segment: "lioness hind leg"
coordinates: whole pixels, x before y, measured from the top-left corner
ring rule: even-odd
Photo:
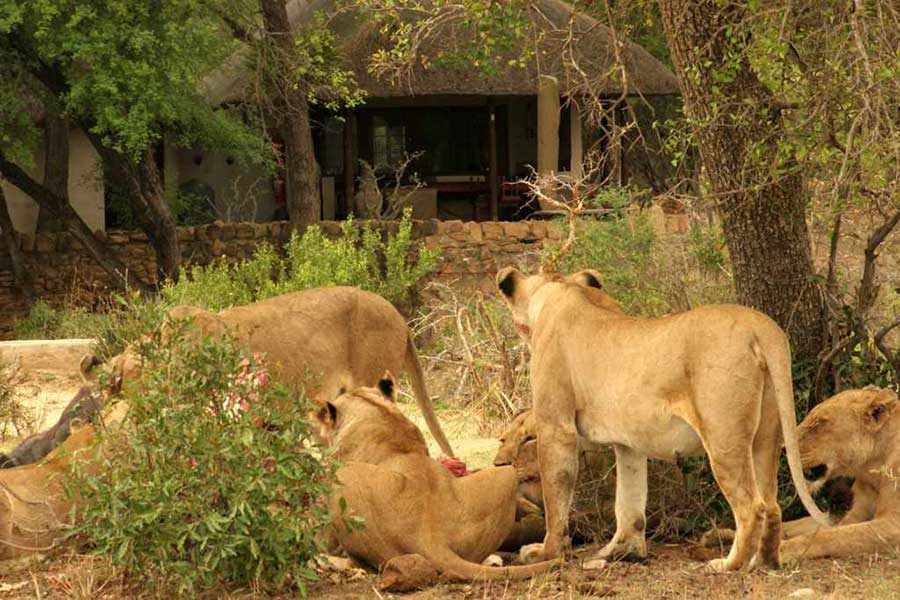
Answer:
[[[755,428],[739,421],[741,414],[731,415],[735,420],[730,423],[720,421],[715,429],[701,432],[701,437],[706,448],[714,476],[732,510],[735,521],[735,538],[727,558],[711,560],[708,567],[715,571],[731,571],[741,569],[748,565],[755,555],[759,546],[761,529],[765,522],[766,504],[759,493],[755,476],[752,449]]]
[[[758,487],[764,506],[764,518],[759,549],[755,559],[756,565],[772,569],[780,568],[780,547],[782,535],[781,512],[777,497],[778,489],[777,475],[781,448],[781,429],[775,401],[763,404],[760,426],[753,442],[754,469]]]
[[[709,562],[710,569],[716,571],[727,571],[740,570],[749,564],[759,548],[760,534],[766,518],[766,504],[758,494],[753,473],[753,463],[749,452],[743,461],[718,461],[711,458],[712,470],[722,492],[731,507],[735,521],[735,538],[728,556],[723,559],[715,559]]]

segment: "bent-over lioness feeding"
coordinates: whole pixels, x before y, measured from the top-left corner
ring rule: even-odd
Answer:
[[[752,309],[736,306],[708,306],[657,319],[634,319],[613,308],[596,272],[585,271],[566,277],[550,274],[524,275],[512,267],[499,272],[496,280],[518,330],[529,339],[532,348],[531,377],[547,531],[540,557],[553,558],[569,549],[568,516],[577,474],[577,435],[614,447],[617,464],[616,514],[617,530],[612,540],[600,553],[600,558],[619,555],[646,556],[645,513],[647,494],[647,457],[673,459],[706,451],[717,481],[735,516],[736,537],[727,558],[709,561],[713,570],[737,570],[755,562],[768,567],[780,566],[781,511],[777,501],[777,470],[783,436],[794,483],[808,512],[825,524],[827,519],[816,507],[803,478],[796,436],[789,343],[785,334],[771,319]]]
[[[487,567],[477,564],[499,547],[513,527],[516,509],[516,475],[512,467],[486,469],[461,478],[454,477],[443,465],[428,456],[424,439],[418,429],[393,405],[396,394],[394,380],[388,376],[379,381],[377,388],[360,388],[340,396],[310,416],[318,423],[320,440],[335,449],[335,458],[344,465],[337,472],[338,483],[332,494],[331,505],[335,517],[328,534],[350,555],[376,568],[401,555],[418,554],[429,560],[447,577],[465,580],[484,578],[527,577],[547,570],[553,563],[508,567]],[[344,520],[350,517],[363,517],[363,529],[348,527]]]
[[[288,385],[304,385],[313,400],[321,403],[337,396],[343,390],[375,384],[386,369],[396,373],[405,371],[409,376],[416,399],[430,431],[444,453],[454,455],[434,413],[411,333],[401,314],[386,300],[378,295],[351,287],[326,287],[295,292],[214,313],[194,307],[177,306],[168,313],[172,319],[192,319],[192,326],[205,335],[231,334],[251,352],[264,353],[276,377]],[[129,377],[140,364],[127,352],[111,360],[111,368],[120,376]],[[81,363],[91,367],[99,361],[86,359]]]

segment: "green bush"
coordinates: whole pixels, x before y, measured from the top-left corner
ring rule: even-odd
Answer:
[[[198,266],[182,271],[179,282],[163,288],[163,296],[169,304],[189,304],[216,310],[249,303],[284,293],[322,286],[349,285],[377,293],[394,302],[406,302],[415,285],[437,266],[438,252],[420,245],[415,249],[411,236],[412,223],[408,209],[399,224],[398,233],[383,240],[379,232],[369,227],[356,227],[350,218],[342,224],[342,236],[330,240],[317,225],[310,226],[301,237],[295,234],[285,246],[285,257],[280,256],[270,245],[261,245],[251,259],[230,264],[223,260],[216,261],[205,267]],[[416,258],[410,259],[415,250]]]
[[[687,239],[690,252],[701,270],[710,273],[719,273],[723,271],[727,262],[724,237],[719,229],[706,229],[694,222],[690,228]]]
[[[602,276],[604,287],[619,301],[626,313],[648,315],[663,312],[666,308],[664,300],[649,273],[655,241],[655,235],[652,225],[646,217],[638,214],[629,219],[624,209],[628,200],[625,192],[613,190],[606,192],[593,203],[608,208],[614,208],[616,212],[601,219],[587,218],[580,219],[577,224],[577,239],[572,249],[557,265],[558,270],[567,273],[589,268],[598,270]],[[551,253],[556,251],[555,246],[547,249]]]
[[[278,590],[293,584],[303,593],[306,582],[316,577],[307,564],[319,551],[315,535],[328,516],[322,500],[332,479],[332,469],[315,458],[310,450],[309,406],[304,397],[289,397],[285,389],[271,382],[261,356],[245,357],[228,341],[188,343],[176,328],[166,342],[157,334],[139,346],[146,365],[140,391],[125,396],[131,407],[123,425],[104,435],[107,446],[99,476],[76,471],[68,483],[71,492],[83,496],[85,509],[76,533],[83,535],[96,552],[104,554],[138,580],[177,595],[193,595],[222,586]]]
[[[708,240],[695,237],[696,242],[675,237],[656,238],[652,222],[641,212],[626,210],[631,202],[627,190],[613,188],[602,191],[593,201],[594,206],[613,210],[600,218],[583,217],[579,219],[576,228],[576,241],[570,252],[559,261],[556,268],[567,273],[589,268],[599,270],[605,290],[617,299],[627,314],[648,317],[686,310],[701,304],[733,302],[732,285],[724,266],[728,259],[717,246],[716,236],[710,235]],[[544,248],[545,257],[555,254],[560,246],[551,245]],[[697,264],[702,261],[696,254],[701,253],[706,265]]]
[[[43,300],[37,300],[32,306],[29,312],[26,316],[16,319],[14,326],[14,333],[17,339],[59,339],[69,337],[81,337],[81,332],[89,330],[94,316],[82,309],[70,310],[65,310],[53,308]]]
[[[41,300],[36,301],[27,316],[17,320],[14,327],[16,339],[45,339],[90,338],[97,340],[96,353],[105,359],[121,352],[126,346],[157,328],[164,318],[166,306],[159,302],[144,299],[137,293],[122,295],[113,295],[103,310],[93,313],[79,307],[56,309]]]

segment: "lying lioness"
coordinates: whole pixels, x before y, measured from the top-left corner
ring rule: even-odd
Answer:
[[[406,372],[411,381],[415,397],[431,433],[446,456],[453,456],[453,451],[441,428],[432,406],[411,333],[402,315],[386,300],[378,295],[351,287],[323,287],[285,294],[244,306],[235,307],[216,313],[189,306],[174,307],[169,314],[171,319],[191,319],[193,330],[212,337],[229,333],[250,352],[264,353],[277,378],[289,386],[303,385],[312,399],[322,402],[335,397],[343,390],[376,383],[386,368],[392,372]],[[133,352],[126,352],[110,360],[110,368],[115,378],[129,380],[140,371],[140,362]],[[87,356],[82,362],[85,377],[91,377],[91,369],[100,362]]]
[[[801,423],[798,430],[799,446],[805,474],[814,489],[819,489],[829,478],[854,477],[852,506],[835,527],[821,528],[811,518],[785,523],[785,533],[791,537],[782,545],[782,555],[785,560],[828,556],[843,557],[882,551],[897,551],[900,547],[900,415],[897,393],[890,390],[869,386],[864,389],[843,391],[815,407]]]
[[[64,480],[75,460],[83,460],[86,472],[95,472],[102,462],[97,460],[92,447],[97,431],[92,423],[72,427],[71,435],[41,463],[0,470],[0,560],[15,558],[35,552],[47,551],[61,538],[65,536],[70,523],[71,511],[78,506],[77,499],[67,494],[63,488]],[[119,403],[106,410],[103,417],[104,426],[113,426],[123,418],[126,409],[124,403]]]
[[[533,351],[530,370],[547,529],[542,551],[534,554],[551,559],[569,550],[568,517],[578,471],[577,440],[579,435],[595,443],[614,445],[617,469],[616,512],[617,532],[598,558],[625,555],[646,556],[647,457],[673,459],[707,452],[715,478],[731,507],[737,524],[735,541],[727,558],[710,561],[709,567],[716,571],[742,569],[752,562],[772,568],[780,566],[781,512],[777,499],[777,471],[783,437],[792,477],[804,506],[820,523],[828,520],[817,508],[804,481],[797,442],[791,375],[790,347],[785,333],[764,314],[741,306],[708,306],[657,319],[635,319],[622,314],[601,290],[600,276],[588,270],[566,277],[552,274],[524,275],[512,267],[499,271],[496,282],[511,311],[517,330],[527,338]]]
[[[46,431],[34,434],[28,437],[15,448],[7,453],[0,452],[0,469],[12,468],[18,466],[36,463],[46,456],[69,437],[73,421],[92,422],[102,409],[104,404],[101,393],[93,390],[85,386],[80,389],[63,411],[55,425]]]
[[[418,554],[431,561],[445,576],[463,580],[483,578],[527,577],[548,570],[552,563],[509,567],[486,567],[478,564],[498,548],[513,527],[516,510],[516,477],[513,467],[487,469],[461,478],[453,477],[443,465],[429,457],[424,439],[418,429],[395,406],[396,391],[393,378],[387,377],[379,381],[377,388],[360,388],[340,396],[310,416],[318,423],[320,441],[335,449],[335,458],[344,465],[337,472],[338,485],[332,494],[331,506],[336,518],[329,529],[330,537],[351,556],[376,568],[401,555]],[[348,527],[349,517],[363,517],[363,529]]]

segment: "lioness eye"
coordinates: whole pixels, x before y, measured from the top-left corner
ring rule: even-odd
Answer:
[[[528,443],[526,442],[532,441],[536,439],[536,436],[534,435],[529,435],[524,438],[523,443]]]

